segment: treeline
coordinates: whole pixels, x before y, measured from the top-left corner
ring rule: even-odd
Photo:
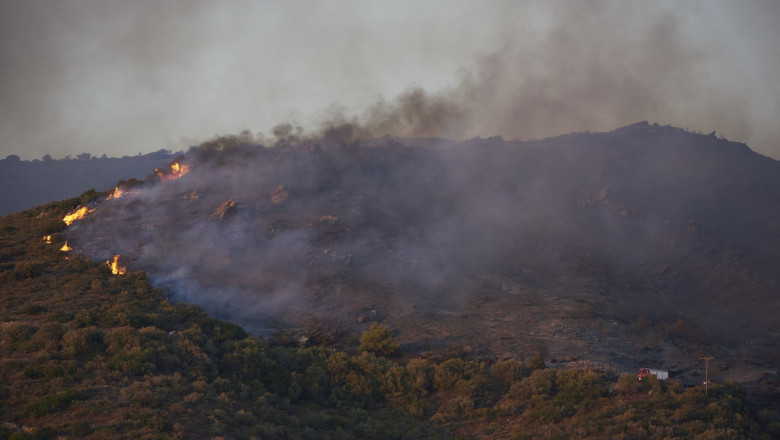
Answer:
[[[167,150],[160,150],[149,154],[116,158],[91,156],[88,152],[81,154],[74,158],[54,159],[47,155],[42,160],[22,161],[18,155],[10,155],[0,161],[0,215],[5,215],[34,207],[55,200],[60,200],[93,188],[100,190],[111,190],[120,177],[144,178],[158,168],[165,166],[177,155]]]
[[[65,226],[59,219],[68,211],[96,195],[92,193],[0,218],[0,439],[87,438],[91,439],[334,438],[441,438],[582,439],[625,438],[765,439],[780,438],[780,423],[775,413],[750,407],[741,386],[732,382],[708,388],[685,388],[677,381],[636,380],[636,376],[605,377],[594,371],[546,369],[542,358],[532,356],[525,362],[510,360],[487,362],[455,356],[435,360],[402,356],[387,327],[374,323],[351,351],[337,351],[323,346],[305,346],[282,334],[267,340],[251,336],[238,326],[212,318],[196,305],[170,304],[141,271],[115,277],[104,264],[59,250],[63,242],[57,233]],[[50,245],[42,236],[52,235]]]

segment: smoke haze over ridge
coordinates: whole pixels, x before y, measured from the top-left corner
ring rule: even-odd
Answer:
[[[142,270],[175,301],[197,303],[210,312],[266,335],[280,328],[321,324],[335,333],[358,331],[370,319],[388,323],[408,343],[462,336],[501,345],[504,339],[486,332],[500,315],[507,318],[497,327],[508,336],[565,319],[568,326],[593,326],[594,316],[628,322],[642,314],[664,325],[679,319],[721,333],[724,318],[740,331],[720,335],[735,348],[747,338],[766,338],[776,330],[777,298],[780,227],[775,214],[780,200],[778,162],[753,153],[746,145],[676,129],[641,122],[606,133],[580,133],[534,142],[510,142],[495,138],[455,142],[438,139],[385,139],[343,143],[330,132],[320,139],[293,141],[282,126],[275,147],[261,145],[249,134],[217,138],[187,152],[183,162],[190,170],[177,180],[149,178],[141,185],[126,184],[124,196],[94,203],[95,211],[68,227],[62,235],[76,251],[101,262],[121,254],[120,263],[132,271]],[[549,303],[548,316],[539,319],[537,306]],[[525,346],[545,339],[540,336],[523,338]]]
[[[719,134],[746,143],[762,154],[780,158],[780,132],[776,123],[780,99],[779,6],[771,1],[622,2],[612,1],[554,2],[365,2],[210,2],[26,1],[6,0],[2,17],[0,132],[4,133],[0,155],[19,154],[26,159],[82,153],[121,155],[198,143],[217,134],[271,130],[281,122],[316,133],[323,125],[353,123],[354,136],[438,136],[458,139],[499,135],[513,139],[534,139],[574,131],[602,131],[643,119]]]

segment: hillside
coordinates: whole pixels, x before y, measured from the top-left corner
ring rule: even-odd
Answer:
[[[81,196],[0,218],[0,439],[86,438],[91,439],[193,439],[442,438],[534,438],[569,439],[575,432],[579,438],[692,438],[771,439],[780,434],[780,422],[774,412],[750,404],[744,390],[735,382],[685,388],[677,379],[637,381],[635,374],[615,375],[587,369],[546,368],[540,355],[526,352],[523,360],[489,361],[451,353],[434,360],[407,355],[399,357],[386,327],[374,324],[357,340],[346,343],[345,351],[336,351],[283,332],[264,340],[251,336],[238,326],[210,317],[199,306],[169,302],[140,270],[114,274],[108,264],[87,259],[71,250],[63,252],[65,224],[61,219],[78,206],[104,199],[108,193],[87,192]]]
[[[81,154],[77,158],[53,159],[48,157],[44,160],[22,161],[18,156],[12,155],[0,160],[0,216],[31,208],[52,201],[61,200],[91,189],[103,189],[112,187],[121,179],[144,178],[153,170],[164,166],[175,157],[172,153],[162,150],[154,153],[122,158],[92,157],[88,154]]]
[[[396,330],[396,338],[408,353],[466,352],[483,359],[512,358],[539,351],[549,362],[584,362],[630,373],[642,366],[663,367],[690,384],[701,381],[704,354],[717,358],[710,368],[715,377],[749,383],[769,380],[776,375],[780,272],[780,163],[754,153],[745,145],[669,127],[639,123],[610,132],[573,134],[535,142],[508,142],[495,137],[458,143],[436,139],[382,139],[363,144],[309,143],[266,147],[224,138],[191,150],[184,161],[190,172],[154,178],[129,190],[124,197],[94,203],[95,212],[68,228],[64,236],[79,251],[101,262],[118,254],[129,270],[146,270],[155,285],[166,289],[173,300],[193,302],[262,336],[284,329],[340,348],[344,338],[356,337],[374,320]]]

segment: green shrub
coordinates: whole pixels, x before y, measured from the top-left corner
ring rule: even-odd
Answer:
[[[510,359],[508,360],[499,361],[490,366],[490,374],[493,380],[507,386],[507,387],[513,382],[527,375],[525,370],[515,359]]]
[[[74,421],[70,428],[71,435],[78,437],[89,435],[92,431],[91,427],[87,422],[83,421]]]
[[[21,281],[38,276],[40,273],[40,267],[34,263],[28,262],[22,262],[16,264],[14,268],[14,272],[16,280]]]
[[[89,189],[80,195],[78,199],[80,205],[87,205],[88,203],[93,201],[105,193],[98,192],[94,189]]]
[[[405,367],[406,375],[405,373],[406,387],[411,392],[423,396],[429,393],[432,387],[434,372],[434,366],[428,361],[421,359],[413,358],[408,361]]]
[[[41,314],[46,311],[45,307],[39,304],[28,304],[23,307],[22,312],[24,314],[28,315],[32,315],[32,316]]]
[[[34,339],[36,347],[44,349],[48,351],[55,351],[59,349],[63,335],[66,333],[66,329],[60,322],[45,322],[38,330],[35,334]]]
[[[642,382],[638,380],[637,375],[629,373],[624,373],[619,376],[617,381],[613,387],[613,390],[618,393],[627,395],[630,394],[634,394],[640,392],[642,389]]]
[[[546,365],[544,359],[541,355],[536,355],[534,356],[528,360],[526,365],[529,369],[534,370],[538,370],[546,368]]]
[[[59,220],[52,221],[48,223],[39,230],[39,235],[52,235],[62,231],[66,226],[62,220],[58,219]]]
[[[359,351],[366,351],[384,355],[393,355],[398,351],[399,345],[393,342],[391,333],[388,328],[384,325],[373,321],[368,330],[364,331],[361,336],[360,341]]]
[[[42,426],[33,431],[33,440],[46,440],[53,439],[57,437],[57,432],[54,428],[47,426]]]
[[[67,408],[78,395],[75,390],[66,390],[59,393],[45,396],[34,402],[27,404],[22,411],[27,416],[39,417]]]
[[[82,328],[68,331],[63,336],[62,341],[63,353],[72,356],[86,356],[98,351],[104,350],[103,331],[93,326],[90,327]]]
[[[35,332],[35,327],[24,323],[14,322],[6,325],[3,329],[0,338],[4,345],[14,347],[29,340]]]
[[[110,330],[104,337],[104,342],[106,345],[106,352],[109,354],[120,354],[124,352],[128,352],[140,346],[140,339],[138,335],[138,330],[133,327],[120,327]]]

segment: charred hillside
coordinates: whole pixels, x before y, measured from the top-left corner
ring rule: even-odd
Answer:
[[[719,362],[709,371],[724,378],[750,381],[775,367],[777,347],[780,275],[780,165],[736,142],[641,122],[607,133],[579,133],[533,142],[510,142],[497,138],[453,142],[437,139],[386,139],[333,146],[315,142],[267,147],[226,138],[192,149],[184,160],[188,172],[158,176],[94,206],[95,212],[70,226],[65,235],[75,249],[101,261],[117,256],[131,270],[143,270],[176,301],[195,302],[262,335],[283,330],[334,346],[366,329],[373,320],[392,327],[404,350],[415,352],[463,351],[490,358],[522,356],[532,350],[551,360],[590,360],[630,371],[648,363],[697,380],[701,355],[711,353]]]

